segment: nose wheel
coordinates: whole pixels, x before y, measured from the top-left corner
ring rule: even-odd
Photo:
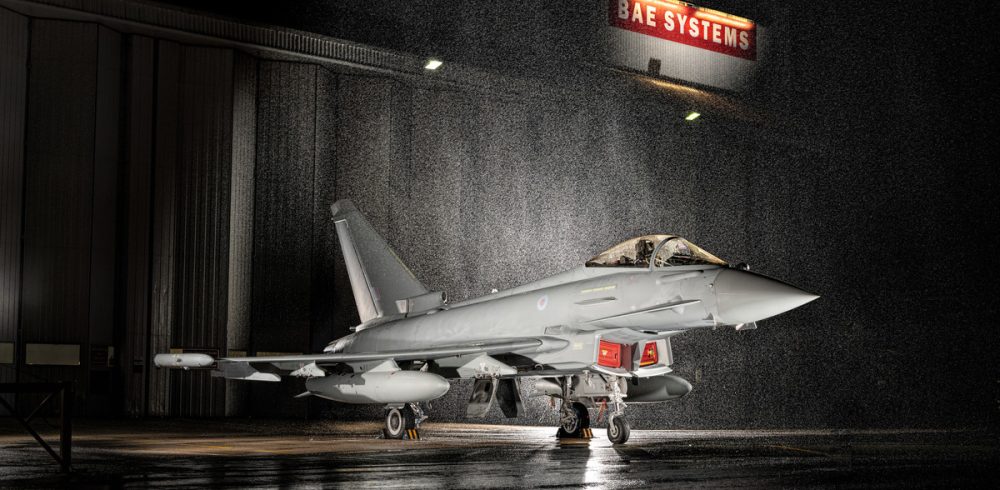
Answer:
[[[629,439],[630,433],[630,427],[627,420],[624,416],[624,412],[626,405],[624,402],[624,395],[621,390],[620,380],[616,378],[606,378],[611,389],[609,400],[611,408],[611,412],[609,416],[607,432],[608,438],[613,444],[624,444]]]
[[[629,439],[630,433],[630,427],[628,422],[623,415],[613,415],[609,420],[607,431],[608,439],[614,444],[624,444]]]

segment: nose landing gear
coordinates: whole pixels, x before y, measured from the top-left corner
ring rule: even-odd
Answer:
[[[630,433],[630,427],[627,421],[623,415],[612,416],[609,418],[607,430],[608,439],[615,444],[624,444],[629,439]]]
[[[624,411],[626,407],[619,383],[616,379],[612,379],[610,383],[611,391],[609,395],[609,400],[611,407],[611,414],[609,415],[607,433],[609,440],[614,444],[624,444],[629,439],[630,433],[630,426],[624,416]]]

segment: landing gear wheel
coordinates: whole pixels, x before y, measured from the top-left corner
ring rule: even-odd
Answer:
[[[409,406],[405,406],[401,408],[390,408],[386,410],[385,427],[385,432],[386,438],[397,439],[402,439],[407,429],[414,429],[416,425],[415,422],[415,414]]]
[[[572,407],[581,423],[580,424],[581,429],[590,427],[590,416],[589,411],[583,403],[579,402],[574,402]]]
[[[630,428],[626,419],[622,416],[614,416],[610,418],[607,430],[607,434],[610,441],[615,444],[624,444],[629,439],[630,433]]]
[[[561,419],[561,424],[558,433],[558,437],[578,437],[581,426],[581,421],[576,411],[572,409],[563,413]]]
[[[567,410],[562,413],[561,424],[557,433],[557,438],[579,438],[583,429],[589,428],[590,424],[589,412],[585,405],[579,402],[574,402]]]

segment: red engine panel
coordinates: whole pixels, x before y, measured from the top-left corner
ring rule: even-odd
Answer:
[[[599,342],[598,361],[598,365],[611,368],[619,368],[622,364],[622,345],[620,344],[602,340]]]

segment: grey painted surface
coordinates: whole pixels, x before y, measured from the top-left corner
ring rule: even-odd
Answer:
[[[823,295],[823,299],[746,332],[694,332],[673,340],[677,373],[691,380],[695,391],[677,403],[633,408],[631,420],[638,427],[970,425],[994,419],[995,370],[983,369],[997,345],[988,319],[996,304],[971,301],[985,279],[968,282],[953,271],[978,264],[969,253],[939,257],[940,238],[962,247],[953,215],[980,216],[986,212],[948,193],[966,174],[946,171],[916,148],[861,159],[841,149],[822,153],[792,146],[757,128],[710,118],[685,125],[675,115],[686,110],[651,92],[543,95],[474,89],[336,71],[308,64],[260,60],[261,76],[236,52],[125,36],[123,111],[123,204],[117,222],[125,251],[124,319],[115,326],[132,347],[120,350],[120,365],[175,347],[225,348],[297,352],[316,348],[357,321],[326,206],[336,198],[352,198],[428,287],[447,291],[455,301],[570,268],[623,237],[656,231],[679,233],[727,260],[750,262],[753,268]],[[25,340],[89,343],[95,242],[95,194],[95,143],[111,136],[94,123],[106,109],[98,87],[101,46],[96,25],[35,20],[33,24],[27,110],[24,278],[16,292],[4,291],[3,304],[21,303]],[[216,415],[239,410],[223,383],[202,372],[172,374],[150,369],[121,394],[130,413]],[[272,393],[251,393],[252,410],[302,414],[305,401],[280,398],[301,388],[294,379]],[[469,387],[457,385],[431,412],[435,420],[458,419]],[[85,368],[31,368],[33,374],[84,380]],[[543,403],[529,400],[530,422],[553,420]],[[379,411],[338,406],[336,417],[366,417]],[[247,186],[252,154],[255,179]],[[252,311],[248,338],[243,326]]]

